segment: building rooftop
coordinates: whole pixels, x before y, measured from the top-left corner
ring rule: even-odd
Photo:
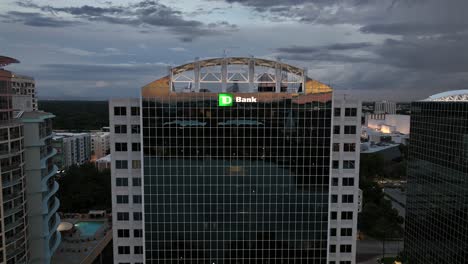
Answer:
[[[55,117],[56,116],[51,113],[50,113],[42,111],[31,111],[27,112],[20,112],[19,114],[19,118],[20,118],[24,121],[35,121],[47,119]]]
[[[20,63],[19,61],[13,58],[5,56],[0,56],[0,67],[3,67],[10,64],[15,63]]]
[[[361,154],[365,154],[374,153],[385,150],[390,148],[397,147],[401,144],[384,143],[380,143],[372,145],[363,143],[361,145]]]
[[[89,133],[81,132],[81,133],[63,132],[55,132],[53,139],[55,140],[70,137],[76,137],[90,135]]]
[[[98,162],[111,162],[111,154],[107,155],[98,159],[98,160],[95,161]]]
[[[451,91],[448,91],[436,94],[431,96],[423,101],[443,101],[450,102],[455,101],[468,102],[468,90],[455,90]]]

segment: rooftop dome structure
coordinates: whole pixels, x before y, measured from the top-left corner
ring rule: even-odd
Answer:
[[[19,61],[13,58],[4,56],[0,56],[0,67],[3,67],[13,63],[20,63]]]
[[[328,93],[332,91],[331,87],[306,76],[307,70],[283,62],[251,57],[224,57],[222,58],[213,58],[201,60],[197,60],[182,65],[170,68],[169,75],[153,82],[143,87],[143,96],[158,95],[173,93],[217,93],[228,92],[251,93],[281,93],[286,94],[303,93],[307,94],[318,93]]]
[[[439,101],[446,102],[468,102],[468,90],[452,90],[454,91],[449,91],[436,94],[431,96],[423,101]]]

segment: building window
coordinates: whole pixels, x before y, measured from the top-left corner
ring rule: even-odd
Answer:
[[[346,108],[345,111],[345,116],[348,117],[353,117],[357,116],[357,108]]]
[[[355,167],[355,161],[353,160],[344,160],[343,163],[343,169],[354,169]]]
[[[129,233],[130,233],[128,229],[119,229],[116,231],[118,231],[117,233],[119,238],[126,238],[130,237]]]
[[[133,220],[136,221],[142,221],[142,213],[140,212],[134,212],[133,215]]]
[[[351,245],[340,245],[340,252],[343,253],[351,253]]]
[[[118,254],[122,255],[125,254],[130,254],[130,247],[128,246],[118,246]]]
[[[135,186],[141,186],[141,178],[132,178],[132,185]]]
[[[334,126],[334,130],[333,130],[335,135],[339,135],[341,132],[340,131],[340,127],[341,126],[338,125]]]
[[[340,264],[351,264],[351,261],[340,261]]]
[[[336,236],[337,234],[337,229],[335,228],[331,228],[330,231],[330,236]]]
[[[114,129],[115,134],[126,134],[127,132],[127,125],[116,125],[115,124]]]
[[[127,151],[127,143],[117,142],[115,144],[115,151]]]
[[[340,143],[333,143],[333,151],[335,152],[339,152],[340,150]]]
[[[334,116],[336,117],[340,117],[341,115],[341,108],[334,108]]]
[[[331,214],[331,218],[330,216],[331,220],[337,220],[337,212],[336,211],[332,211]]]
[[[341,212],[341,219],[344,220],[352,220],[353,218],[353,212],[351,211],[345,211]]]
[[[117,204],[128,204],[129,200],[128,195],[117,195],[116,200],[117,200]]]
[[[340,233],[341,236],[352,236],[352,228],[341,228]]]
[[[127,169],[128,167],[128,161],[126,160],[116,160],[116,169]]]
[[[338,183],[339,179],[337,178],[332,178],[332,186],[338,186]]]
[[[132,160],[132,169],[140,169],[141,167],[141,161],[139,160]]]
[[[132,151],[137,152],[141,151],[141,144],[139,143],[132,143]]]
[[[356,144],[354,143],[344,143],[344,152],[355,152],[356,148]]]
[[[128,178],[116,178],[116,186],[128,186]]]
[[[117,220],[120,221],[129,221],[129,213],[127,212],[117,212]]]
[[[330,253],[336,253],[336,245],[331,244],[330,247]]]
[[[135,229],[134,232],[134,237],[142,237],[143,236],[143,232],[142,229]]]
[[[353,195],[342,195],[342,203],[353,203]]]
[[[141,204],[142,200],[141,195],[133,195],[133,203],[136,204]]]
[[[114,107],[114,115],[117,116],[125,116],[126,114],[126,107]]]
[[[131,125],[131,133],[134,134],[140,134],[140,125]]]
[[[339,169],[339,160],[333,160],[332,163],[332,168],[335,169]]]
[[[338,195],[331,195],[331,202],[333,203],[337,203],[338,201]]]
[[[141,246],[134,246],[134,254],[143,254],[143,247]]]
[[[344,126],[344,134],[348,134],[346,135],[352,134],[352,135],[356,134],[356,126]]]
[[[140,116],[140,108],[138,107],[131,107],[131,115],[134,116]]]
[[[342,185],[345,186],[354,186],[354,178],[346,177],[347,178],[343,178],[342,181]]]

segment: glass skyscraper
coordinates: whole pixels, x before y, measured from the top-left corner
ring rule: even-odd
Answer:
[[[411,140],[409,150],[408,181],[407,196],[405,250],[411,264],[426,263],[468,263],[468,99],[468,91],[453,91],[432,96],[426,100],[412,103],[411,110]]]
[[[230,93],[232,105],[223,107],[218,91],[222,92],[220,87],[187,93],[175,91],[164,96],[145,97],[142,103],[143,126],[145,247],[147,262],[172,263],[277,263],[326,263],[327,251],[327,235],[332,101],[331,90],[320,94],[293,93],[286,90],[275,92],[275,84],[262,83],[258,85],[266,92],[239,93],[239,84],[226,85],[228,92],[230,87],[234,92]]]
[[[197,61],[172,68],[168,75],[143,87],[141,100],[111,100],[110,111],[113,192],[114,258],[117,263],[212,263],[220,264],[281,263],[354,264],[358,195],[359,151],[355,148],[360,136],[358,131],[360,112],[352,102],[333,103],[333,92],[330,87],[307,77],[304,70],[284,63],[254,58],[220,58]],[[142,180],[138,179],[140,163]]]

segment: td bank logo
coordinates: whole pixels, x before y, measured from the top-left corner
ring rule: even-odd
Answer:
[[[234,96],[231,94],[223,93],[218,95],[218,105],[222,107],[231,106],[232,106],[234,101]],[[253,97],[248,98],[238,97],[240,96],[236,97],[235,98],[235,102],[241,102],[239,103],[248,102],[257,102],[257,98]]]
[[[218,95],[218,105],[222,107],[232,106],[233,104],[233,96],[232,94],[222,93]]]

